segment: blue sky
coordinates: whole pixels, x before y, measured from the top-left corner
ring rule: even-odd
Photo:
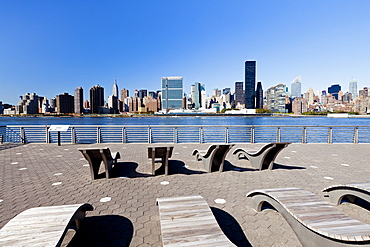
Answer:
[[[50,98],[65,92],[73,94],[74,89],[80,86],[84,88],[86,98],[90,88],[97,83],[105,88],[105,96],[110,95],[115,76],[119,87],[129,89],[132,96],[134,89],[160,90],[161,76],[184,76],[184,92],[190,92],[190,85],[196,82],[205,83],[208,95],[215,88],[234,87],[235,81],[244,81],[244,61],[257,60],[257,81],[262,81],[263,89],[283,83],[289,86],[292,80],[299,75],[303,76],[302,93],[311,87],[315,90],[323,90],[333,84],[341,84],[344,92],[348,91],[348,82],[353,78],[358,80],[358,90],[370,84],[370,14],[370,1],[366,0],[297,0],[263,0],[259,1],[239,0],[155,0],[87,1],[38,1],[0,0],[0,101],[17,105],[20,95],[29,92]]]

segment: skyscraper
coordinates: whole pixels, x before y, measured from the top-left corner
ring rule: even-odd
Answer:
[[[192,84],[192,90],[191,94],[192,96],[192,100],[194,104],[194,108],[197,109],[201,108],[202,107],[201,90],[201,84],[199,82],[195,82],[193,86]]]
[[[118,100],[119,95],[118,92],[119,92],[116,78],[115,78],[113,87],[112,88],[112,95],[116,97]]]
[[[99,114],[99,107],[105,106],[104,105],[104,88],[99,85],[95,85],[97,86],[93,86],[90,90],[90,109],[92,114]]]
[[[245,108],[248,109],[255,109],[255,93],[256,87],[255,89],[256,75],[256,61],[246,61],[245,64]]]
[[[295,78],[291,83],[291,96],[292,98],[301,97],[301,90],[302,76],[299,76]]]
[[[124,88],[121,90],[121,100],[125,100],[124,99],[129,97],[129,90]]]
[[[84,110],[83,105],[83,88],[81,87],[79,87],[74,90],[74,113],[79,114],[83,113]]]
[[[256,96],[256,109],[262,109],[263,107],[263,94],[262,83],[260,82],[257,83]]]
[[[183,88],[183,77],[162,77],[162,108],[167,110],[168,109],[180,109],[182,108]]]
[[[333,84],[335,85],[331,85],[328,89],[328,93],[329,93],[333,96],[334,96],[337,101],[338,99],[338,95],[340,90],[341,92],[341,86],[338,84]]]
[[[349,83],[349,90],[348,92],[352,94],[352,98],[356,98],[358,96],[357,85],[357,80],[353,80],[353,78]]]
[[[56,105],[57,113],[73,113],[74,111],[74,98],[73,96],[68,94],[69,93],[63,93],[65,94],[57,95],[56,98]]]
[[[143,90],[139,90],[138,94],[139,98],[144,99],[142,98],[147,97],[147,90],[145,89],[141,89]]]
[[[243,88],[243,82],[235,82],[235,95],[234,99],[235,101],[235,105],[240,104],[244,104],[245,100],[245,96]]]
[[[266,103],[267,109],[272,111],[273,112],[280,112],[284,113],[288,112],[286,108],[286,103],[287,89],[286,85],[282,84],[279,84],[266,90]]]

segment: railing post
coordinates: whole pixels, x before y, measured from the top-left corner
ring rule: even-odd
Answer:
[[[122,143],[127,143],[127,139],[126,138],[127,134],[126,136],[126,129],[124,126],[122,129]]]
[[[152,143],[152,130],[150,126],[149,125],[148,132],[148,142],[149,144]]]
[[[280,138],[281,140],[280,135],[280,127],[277,127],[277,131],[276,142],[280,142]]]
[[[253,125],[251,128],[251,143],[255,143],[255,128]]]
[[[228,127],[225,127],[225,143],[228,143],[229,137],[229,131]]]
[[[178,131],[177,127],[174,127],[174,143],[178,143]]]
[[[46,126],[46,143],[50,143],[50,135],[49,128],[50,127]]]
[[[303,127],[302,139],[302,143],[305,144],[306,142],[306,136],[307,138],[306,134],[307,134],[306,126]]]
[[[97,143],[101,143],[101,131],[100,127],[97,127]]]
[[[203,127],[200,127],[199,132],[199,142],[200,144],[203,143]]]
[[[74,145],[76,143],[75,128],[76,127],[71,127],[71,140]]]
[[[20,127],[21,140],[22,144],[25,144],[26,142],[25,134],[24,127]]]
[[[359,137],[358,135],[359,129],[357,125],[354,130],[354,143],[357,144],[359,140],[358,141]]]
[[[333,141],[332,136],[332,127],[329,127],[329,131],[328,142],[330,145]]]

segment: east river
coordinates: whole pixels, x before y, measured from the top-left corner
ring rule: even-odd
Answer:
[[[0,117],[0,126],[11,125],[220,125],[224,126],[237,125],[273,125],[284,126],[288,125],[311,126],[334,126],[338,125],[345,126],[370,126],[370,118],[331,118],[314,116],[304,117],[282,117],[270,116],[266,117],[258,116],[255,117],[251,116],[141,116],[136,116],[132,117]]]

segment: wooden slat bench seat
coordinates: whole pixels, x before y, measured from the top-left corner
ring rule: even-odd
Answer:
[[[113,153],[112,154],[110,150],[107,146],[107,148],[82,148],[78,149],[83,155],[84,157],[89,163],[91,178],[93,180],[98,178],[99,169],[102,162],[103,162],[105,170],[105,175],[107,179],[109,179],[112,168],[114,164],[116,164],[118,159],[121,158],[119,152]]]
[[[197,149],[193,150],[192,155],[196,157],[196,161],[197,160],[201,159],[204,165],[205,170],[208,172],[218,171],[222,172],[224,168],[224,161],[228,152],[235,145],[233,144],[222,144],[218,145],[213,145],[209,146],[207,150],[199,150]]]
[[[355,183],[340,185],[336,185],[330,186],[324,189],[323,192],[327,192],[329,196],[330,201],[335,205],[339,205],[344,197],[346,197],[349,201],[354,202],[356,197],[360,198],[368,202],[370,202],[370,182],[364,182],[362,183]]]
[[[157,198],[157,203],[159,207],[161,229],[162,233],[162,240],[163,246],[235,246],[223,233],[207,203],[200,195],[196,196],[177,197],[169,198]]]
[[[257,211],[261,211],[265,201],[279,212],[285,218],[296,234],[303,246],[365,246],[370,246],[370,225],[358,221],[339,211],[334,207],[316,195],[308,191],[298,188],[280,188],[276,189],[269,189],[255,190],[248,193],[247,196],[252,198],[252,206]]]
[[[19,214],[8,222],[0,231],[0,246],[4,247],[7,246],[38,246],[42,247],[55,246],[61,246],[64,237],[68,230],[69,229],[73,229],[78,230],[80,225],[80,220],[84,218],[87,211],[93,210],[93,207],[89,204],[77,204],[75,205],[52,206],[46,207],[37,207],[26,210]]]
[[[241,148],[235,149],[233,153],[233,155],[237,155],[239,159],[243,156],[250,161],[252,167],[259,170],[269,169],[273,169],[274,162],[278,154],[291,143],[289,142],[279,142],[275,143],[269,143],[263,146],[260,150],[256,151],[247,151]]]
[[[155,175],[155,159],[161,159],[162,166],[164,166],[165,170],[165,175],[168,175],[168,159],[171,158],[174,146],[170,146],[168,147],[148,147],[148,159],[149,157],[152,161],[152,175]]]

